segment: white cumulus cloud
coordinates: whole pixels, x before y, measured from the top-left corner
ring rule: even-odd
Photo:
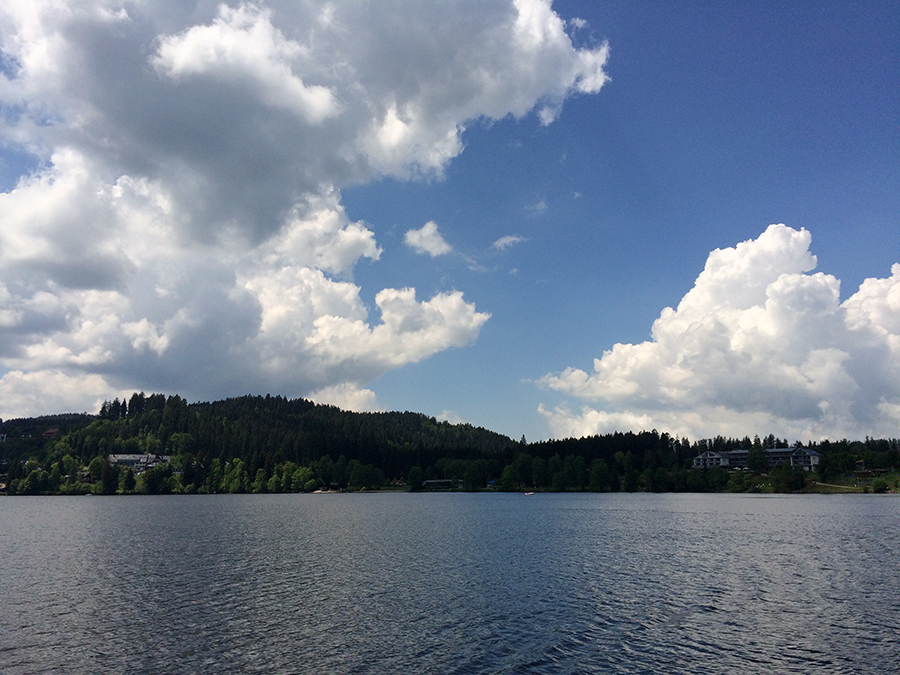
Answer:
[[[811,233],[773,224],[759,238],[711,253],[695,284],[675,309],[665,308],[652,326],[651,340],[638,344],[616,344],[594,361],[592,373],[573,367],[541,378],[540,384],[578,398],[603,404],[602,410],[583,405],[579,415],[563,407],[540,411],[556,435],[581,435],[619,430],[656,428],[685,436],[744,435],[769,432],[799,439],[896,435],[900,400],[900,264],[894,265],[888,279],[867,279],[856,293],[840,303],[840,282],[830,274],[812,273],[817,261],[810,251]]]
[[[404,240],[407,245],[412,248],[418,253],[425,254],[435,257],[452,252],[452,247],[446,243],[437,226],[433,221],[429,221],[421,228],[417,230],[410,230],[405,233]]]
[[[161,40],[157,55],[150,61],[158,72],[177,81],[189,81],[192,76],[208,76],[244,89],[256,89],[260,100],[272,106],[281,107],[313,123],[318,123],[337,112],[337,104],[330,89],[320,85],[307,86],[294,72],[292,65],[302,65],[307,50],[296,42],[288,40],[271,24],[271,12],[251,5],[243,5],[235,9],[222,5],[215,20],[209,25],[195,26],[178,35],[167,36]]]
[[[319,404],[328,405],[333,405],[344,410],[356,412],[377,412],[381,410],[377,402],[375,393],[368,389],[358,387],[350,383],[343,383],[317,390],[307,397]]]
[[[11,0],[0,5],[0,144],[32,159],[14,187],[0,194],[0,374],[0,416],[95,407],[96,400],[128,390],[171,391],[196,399],[268,391],[294,396],[315,395],[361,409],[377,406],[365,386],[386,371],[474,341],[488,316],[454,291],[418,301],[414,289],[375,289],[377,318],[365,304],[352,273],[359,260],[379,261],[382,252],[371,225],[349,220],[340,201],[343,187],[389,176],[401,179],[436,178],[463,149],[464,128],[475,121],[536,114],[549,123],[569,95],[596,92],[605,81],[606,45],[576,49],[548,0],[508,0],[368,3],[354,0],[209,3]],[[440,251],[437,237],[419,239],[431,251]]]

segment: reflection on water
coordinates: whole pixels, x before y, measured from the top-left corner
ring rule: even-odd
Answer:
[[[890,496],[832,496],[509,494],[372,494],[368,495],[238,495],[111,498],[19,497],[0,500],[0,672],[5,673],[491,673],[883,673],[900,671],[900,561],[900,499]]]

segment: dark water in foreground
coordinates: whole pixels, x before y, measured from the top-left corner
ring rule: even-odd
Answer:
[[[889,496],[603,495],[437,494],[18,498],[0,499],[0,673],[674,673],[895,673],[900,669],[900,498]]]

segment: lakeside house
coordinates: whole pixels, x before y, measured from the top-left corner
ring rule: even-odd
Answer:
[[[163,463],[170,464],[170,455],[148,454],[110,454],[108,457],[109,464],[132,469],[135,474],[139,474],[156,466]]]
[[[822,454],[809,448],[795,448],[775,448],[765,449],[769,468],[784,465],[801,468],[807,471],[811,471],[817,467]],[[706,469],[715,466],[728,470],[742,469],[746,468],[749,449],[738,449],[729,451],[707,451],[694,458],[693,463],[694,468]]]

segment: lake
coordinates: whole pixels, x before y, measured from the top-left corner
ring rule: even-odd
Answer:
[[[569,494],[388,494],[163,496],[157,497],[20,497],[0,499],[0,671],[6,675],[40,673],[557,673],[900,673],[900,499],[893,495]]]

